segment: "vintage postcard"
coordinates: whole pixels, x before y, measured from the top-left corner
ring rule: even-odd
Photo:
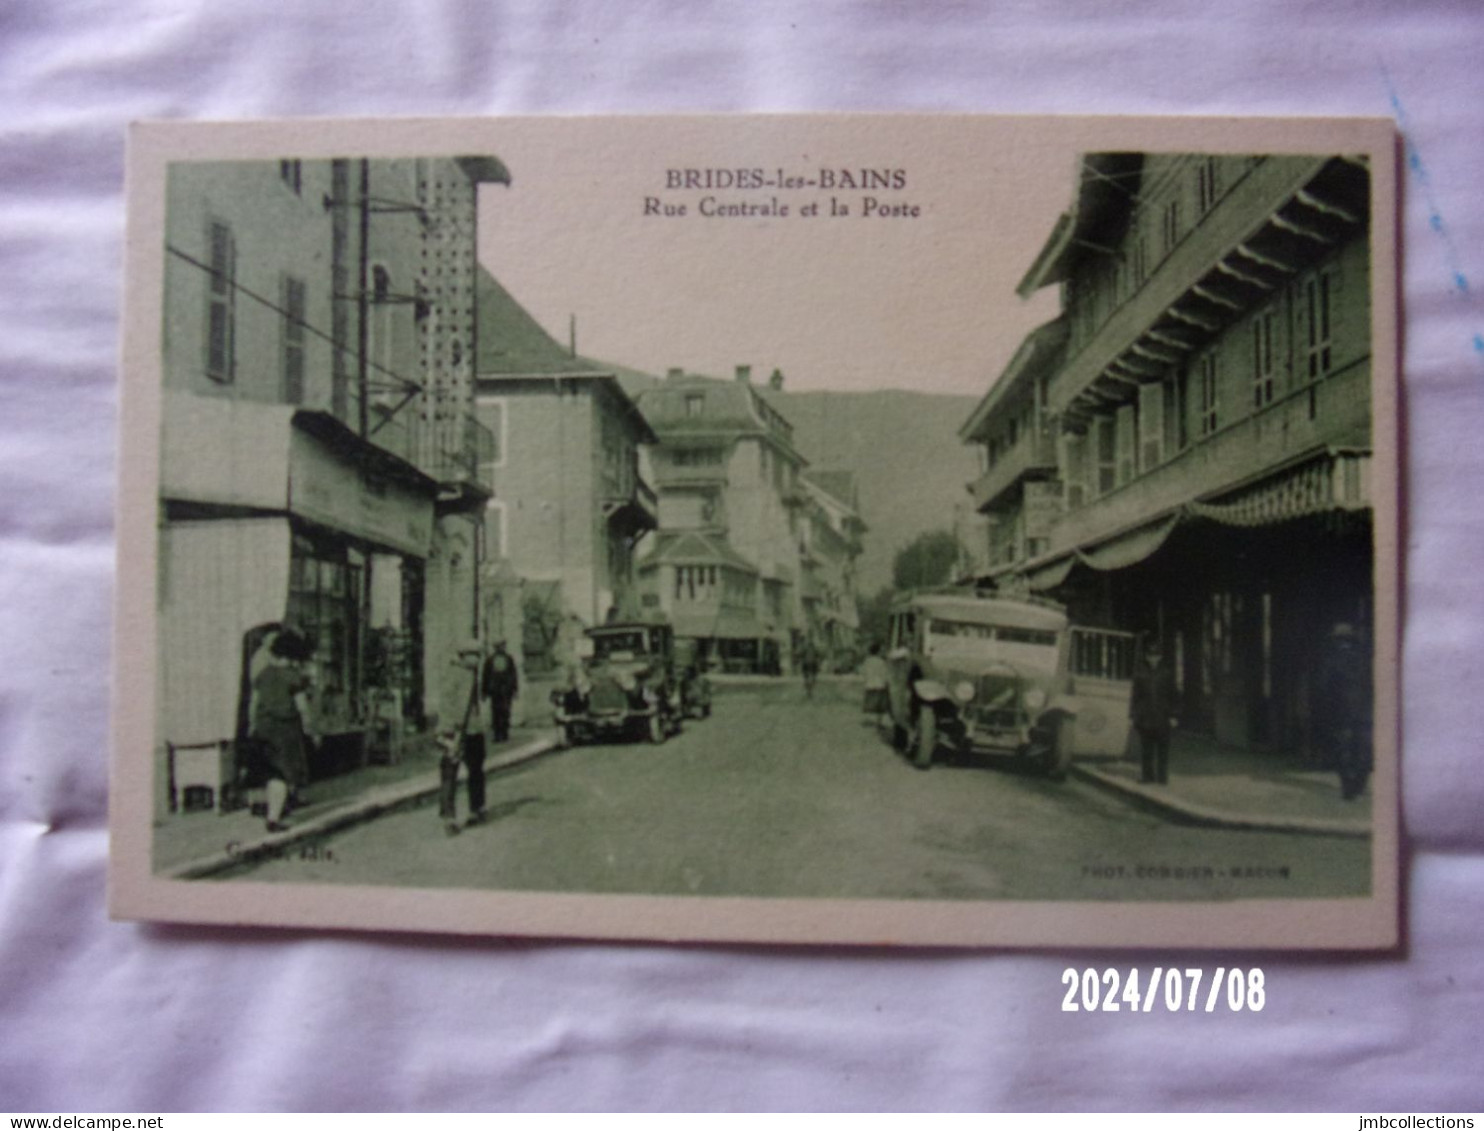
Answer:
[[[617,939],[949,946],[1384,949],[1398,943],[1398,460],[1394,126],[1379,120],[802,115],[138,125],[130,135],[111,893],[113,915],[146,920]]]

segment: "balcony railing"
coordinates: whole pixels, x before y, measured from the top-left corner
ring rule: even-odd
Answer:
[[[1017,444],[998,458],[994,464],[969,487],[976,509],[982,512],[997,509],[997,505],[1010,489],[1031,475],[1054,474],[1057,468],[1056,447],[1050,428],[1043,428],[1024,435]]]
[[[709,486],[724,487],[729,482],[725,465],[676,466],[672,465],[663,465],[656,462],[651,471],[656,487],[661,490],[668,488]]]
[[[1192,445],[1173,458],[1079,508],[1063,515],[1051,530],[1051,548],[1054,553],[1088,545],[1193,500],[1229,488],[1325,444],[1370,442],[1369,361],[1361,361],[1312,385],[1300,386],[1272,405]]]
[[[465,415],[434,423],[425,421],[415,405],[408,405],[388,416],[389,406],[373,407],[370,416],[370,438],[372,442],[408,461],[439,482],[447,484],[481,484],[480,466],[493,462],[495,446],[492,430],[471,416]]]

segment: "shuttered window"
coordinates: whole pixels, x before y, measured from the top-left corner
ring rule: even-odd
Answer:
[[[235,267],[236,253],[235,240],[230,227],[221,221],[211,221],[208,226],[208,256],[209,274],[207,294],[206,374],[212,379],[223,383],[233,381],[235,374]]]

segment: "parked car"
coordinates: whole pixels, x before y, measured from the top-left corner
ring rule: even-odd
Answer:
[[[567,686],[552,692],[555,720],[564,746],[613,737],[661,743],[680,729],[685,701],[674,675],[674,645],[672,628],[667,624],[619,623],[588,629],[579,645],[579,663]]]
[[[889,619],[888,693],[894,742],[922,769],[929,768],[940,751],[1011,760],[1031,765],[1056,780],[1065,777],[1074,753],[1121,752],[1134,650],[1132,634],[1071,626],[1064,608],[1049,601],[955,590],[911,595],[895,604]],[[1079,715],[1086,715],[1091,726],[1085,740],[1079,736]]]

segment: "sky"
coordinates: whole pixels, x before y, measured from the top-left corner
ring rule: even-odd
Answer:
[[[580,354],[660,374],[673,366],[722,377],[747,363],[759,379],[780,368],[789,390],[904,388],[980,396],[1002,370],[1027,332],[1058,313],[1054,286],[1025,301],[1014,290],[1070,200],[1077,150],[1025,120],[944,118],[754,118],[502,121],[490,127],[489,147],[511,171],[512,185],[481,188],[479,259],[556,339],[566,342],[573,315]],[[788,215],[706,217],[703,207],[787,207]],[[918,215],[862,215],[866,199]],[[777,183],[781,177],[815,182],[787,188]],[[832,216],[832,199],[850,215]],[[727,185],[739,179],[774,184]]]

